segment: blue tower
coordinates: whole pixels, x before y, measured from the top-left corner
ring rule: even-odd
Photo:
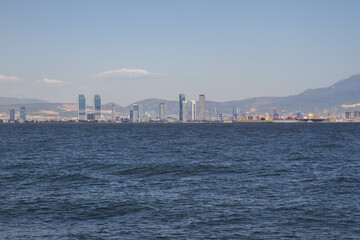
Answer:
[[[184,116],[183,111],[183,103],[185,100],[185,94],[179,94],[179,119],[180,121],[184,121],[183,116]]]

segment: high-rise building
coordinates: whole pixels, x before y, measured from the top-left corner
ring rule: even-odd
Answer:
[[[196,101],[192,100],[190,101],[190,105],[189,118],[187,118],[191,121],[195,121],[196,119]]]
[[[20,112],[19,117],[19,121],[20,123],[24,123],[26,120],[26,108],[25,106],[21,106],[19,112]]]
[[[345,112],[345,117],[346,119],[350,119],[351,117],[351,112]]]
[[[134,110],[130,110],[130,115],[129,113],[130,117],[130,122],[134,122]]]
[[[183,101],[185,101],[185,94],[179,94],[179,119],[180,121],[184,121],[183,112]]]
[[[356,118],[360,117],[360,111],[354,111],[354,118]]]
[[[186,122],[187,122],[188,116],[187,117],[188,111],[188,103],[187,101],[183,101],[182,104],[182,114],[183,114],[182,116],[183,120],[181,121]]]
[[[15,109],[11,108],[13,109],[10,109],[10,115],[9,122],[11,123],[15,122]]]
[[[115,105],[116,107],[115,103],[112,103],[112,113],[111,117],[112,115],[111,121],[114,122],[115,122]]]
[[[143,105],[138,104],[134,104],[133,107],[133,122],[143,122],[142,106]]]
[[[137,122],[138,124],[139,120],[139,111],[137,110],[133,110],[133,122]]]
[[[84,94],[79,94],[78,97],[78,120],[85,120],[86,118],[86,99]]]
[[[200,121],[204,121],[205,119],[205,96],[206,95],[202,94],[200,95],[199,96],[199,109],[198,120]]]
[[[142,122],[149,122],[151,119],[151,114],[149,112],[145,111],[142,118]]]
[[[95,96],[94,94],[94,108],[95,120],[100,120],[101,114],[101,100],[100,95],[96,94]]]
[[[206,121],[211,121],[211,115],[209,111],[207,110],[205,110],[204,119]]]
[[[143,116],[144,115],[143,110],[143,106],[139,104],[138,107],[139,105],[138,112],[138,118],[139,120],[137,121],[142,122],[144,121]]]
[[[161,102],[159,105],[159,117],[160,121],[165,121],[166,115],[166,106],[165,102]]]

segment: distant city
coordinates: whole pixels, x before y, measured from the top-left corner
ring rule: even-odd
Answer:
[[[127,116],[116,112],[116,104],[111,103],[111,111],[102,112],[101,96],[98,93],[93,96],[93,105],[91,109],[87,108],[85,94],[79,94],[77,98],[77,117],[70,118],[40,119],[33,116],[28,117],[26,106],[22,106],[16,111],[13,107],[9,111],[9,115],[8,119],[0,119],[0,123],[20,123],[43,122],[89,122],[132,123],[224,123],[285,123],[308,122],[360,122],[360,104],[356,106],[358,110],[352,111],[347,111],[343,114],[334,115],[332,112],[328,117],[321,117],[315,112],[304,114],[299,111],[291,115],[283,115],[278,111],[276,107],[272,107],[270,113],[258,114],[254,113],[248,114],[241,112],[239,108],[234,106],[231,113],[226,113],[220,112],[216,106],[214,110],[215,115],[212,117],[210,111],[206,109],[206,105],[205,94],[199,94],[198,107],[196,100],[186,100],[185,93],[180,93],[178,103],[178,115],[168,115],[166,101],[160,101],[157,113],[153,113],[143,110],[142,104],[133,104]]]
[[[355,74],[326,88],[309,89],[299,94],[285,97],[260,97],[234,101],[222,102],[207,101],[205,94],[199,94],[197,99],[187,99],[185,93],[178,94],[178,100],[174,101],[154,98],[142,100],[125,107],[120,106],[114,102],[103,104],[100,94],[92,95],[90,102],[84,93],[73,97],[78,99],[72,103],[51,103],[43,100],[35,99],[0,98],[0,123],[59,122],[99,122],[122,123],[280,123],[303,122],[360,122],[360,74]]]
[[[93,108],[92,112],[86,112],[86,98],[84,94],[79,94],[77,106],[78,106],[78,116],[76,121],[81,122],[88,121],[123,122],[137,123],[152,122],[163,122],[161,123],[170,122],[210,122],[214,119],[211,118],[210,112],[205,109],[205,103],[206,103],[204,94],[199,95],[199,102],[198,113],[195,100],[186,101],[185,94],[181,93],[179,96],[179,112],[178,119],[167,115],[167,111],[166,102],[164,101],[159,104],[158,116],[154,116],[148,112],[144,112],[142,104],[133,104],[133,108],[129,112],[128,117],[121,117],[116,113],[115,108],[116,104],[112,104],[111,117],[110,119],[106,119],[101,113],[101,99],[100,95],[94,95],[93,100]]]

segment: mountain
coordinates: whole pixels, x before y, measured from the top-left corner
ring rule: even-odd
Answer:
[[[312,112],[327,113],[335,111],[342,112],[349,110],[355,110],[356,104],[360,104],[360,74],[356,74],[347,79],[342,80],[329,87],[325,88],[309,89],[297,95],[293,95],[285,97],[263,97],[251,98],[242,100],[222,102],[206,101],[206,109],[210,112],[212,116],[215,116],[215,107],[221,112],[225,114],[231,114],[234,108],[238,107],[242,113],[261,113],[270,112],[274,106],[279,112],[290,113],[294,113],[298,111],[305,112]],[[160,102],[165,102],[167,106],[167,111],[168,115],[174,114],[178,114],[178,101],[171,101],[160,99],[152,98],[136,102],[136,104],[143,104],[143,111],[158,113],[158,110]],[[133,105],[129,105],[125,109],[130,110]]]
[[[129,112],[127,108],[125,108],[118,104],[114,103],[105,103],[107,104],[103,104],[101,108],[106,111],[111,111],[112,109],[112,105],[115,104],[115,111],[118,113],[126,113],[128,114]],[[92,106],[87,106],[90,107]]]
[[[2,97],[0,97],[0,105],[5,105],[20,104],[24,104],[41,103],[49,103],[46,101],[38,99],[20,98]]]
[[[27,104],[21,103],[23,104],[18,104],[0,105],[0,113],[8,113],[11,108],[15,109],[18,113],[20,106],[25,106],[26,108],[27,114],[39,116],[50,117],[76,117],[77,115],[77,111],[76,104],[72,103],[31,103]]]
[[[327,114],[335,110],[339,113],[356,110],[356,104],[360,104],[360,74],[357,74],[336,83],[326,88],[309,89],[297,95],[293,95],[285,97],[260,97],[234,101],[220,102],[210,101],[206,101],[206,109],[210,112],[212,117],[216,117],[215,106],[222,114],[231,114],[234,108],[239,107],[241,112],[249,114],[256,113],[270,113],[273,107],[277,108],[278,112],[291,114],[301,110],[302,113],[311,112],[315,112]],[[18,109],[25,104],[28,114],[35,115],[61,117],[77,117],[77,107],[76,103],[50,103],[42,100],[32,99],[4,98],[0,98],[0,113],[8,113],[10,108]],[[166,103],[167,115],[178,115],[179,103],[175,100],[167,100],[156,98],[150,98],[133,103],[136,104],[142,104],[144,112],[148,112],[157,117],[159,110],[159,105],[162,101]],[[117,113],[127,117],[134,104],[123,107],[115,103],[115,109]],[[113,102],[102,105],[102,110],[103,114],[111,114],[112,106]],[[88,112],[92,112],[92,106],[87,106]]]
[[[355,105],[360,103],[360,74],[350,76],[352,77],[340,81],[327,88],[309,89],[297,95],[282,97],[256,98],[239,101],[231,102],[233,104],[242,106],[245,111],[251,111],[251,109],[262,112],[266,111],[270,111],[272,107],[276,107],[279,111],[292,112],[299,110],[303,112],[311,112],[317,110],[321,112],[330,112],[335,108],[341,111],[345,111],[347,106]]]
[[[146,111],[155,114],[159,112],[159,105],[161,102],[165,102],[166,103],[167,113],[168,115],[177,114],[178,114],[178,109],[179,105],[178,101],[168,100],[161,99],[157,98],[149,98],[151,99],[147,99],[133,103],[135,104],[139,104],[143,106],[143,111]],[[133,110],[133,104],[126,106],[126,110],[129,112],[132,108]]]

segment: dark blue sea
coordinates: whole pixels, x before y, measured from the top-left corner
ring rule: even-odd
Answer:
[[[328,239],[360,239],[360,124],[315,123],[293,124],[98,124],[44,123],[40,124],[0,124],[0,239]]]

